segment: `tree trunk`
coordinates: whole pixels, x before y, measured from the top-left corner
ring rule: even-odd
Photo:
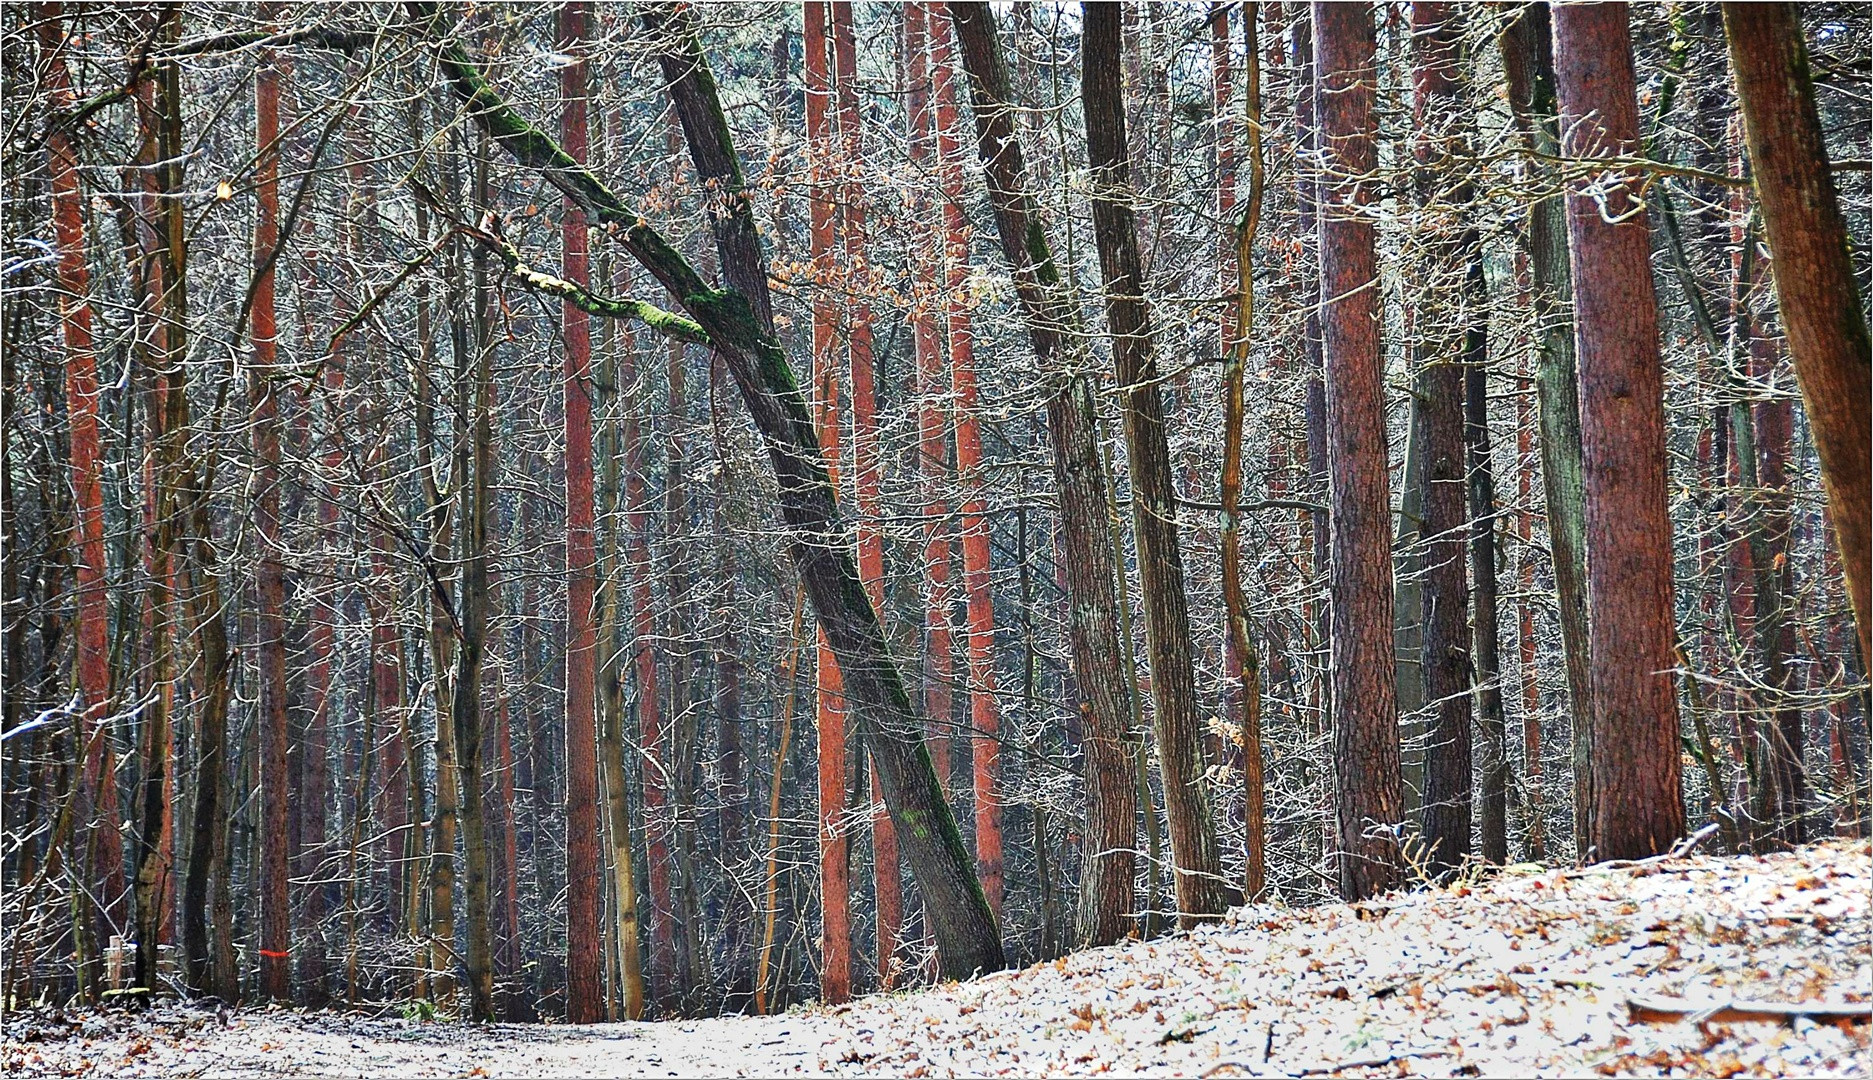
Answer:
[[[1360,6],[1317,2],[1312,8],[1318,64],[1316,87],[1324,164],[1320,230],[1327,444],[1333,557],[1329,569],[1331,686],[1340,890],[1346,899],[1361,899],[1393,887],[1400,880],[1396,830],[1402,819],[1396,703],[1391,657],[1393,587],[1389,541],[1389,491],[1382,352],[1380,347],[1371,182],[1364,180],[1377,166],[1373,103],[1375,39],[1370,11]]]
[[[1470,564],[1474,588],[1473,647],[1478,739],[1482,761],[1479,793],[1481,855],[1485,863],[1498,866],[1507,863],[1507,802],[1509,778],[1499,641],[1496,531],[1497,515],[1487,404],[1488,345],[1487,340],[1488,297],[1480,251],[1474,251],[1465,274],[1467,299],[1463,375],[1465,389],[1464,431],[1467,453]]]
[[[1244,411],[1244,377],[1254,329],[1254,247],[1260,219],[1265,181],[1263,148],[1258,3],[1247,3],[1243,10],[1249,187],[1246,212],[1235,231],[1236,304],[1225,329],[1223,462],[1219,498],[1222,516],[1221,577],[1230,653],[1239,680],[1244,794],[1245,860],[1244,896],[1251,904],[1263,900],[1266,887],[1266,830],[1264,760],[1262,745],[1262,665],[1248,617],[1247,599],[1241,584],[1241,521],[1239,508]],[[1227,14],[1220,4],[1212,4],[1213,27],[1220,20],[1216,63],[1221,81],[1228,54]],[[1226,211],[1233,196],[1233,177],[1219,195],[1219,206]],[[1227,92],[1217,96],[1219,114],[1228,108]]]
[[[1092,205],[1105,289],[1105,305],[1121,399],[1133,488],[1133,521],[1138,542],[1157,741],[1173,855],[1180,922],[1186,929],[1207,917],[1220,915],[1236,897],[1222,873],[1211,804],[1204,776],[1202,726],[1196,702],[1188,609],[1177,528],[1176,494],[1167,445],[1155,345],[1132,213],[1121,82],[1120,13],[1115,3],[1086,5],[1083,80],[1089,155],[1094,181]]]
[[[1822,464],[1822,479],[1858,630],[1861,656],[1873,656],[1868,633],[1873,624],[1873,567],[1868,566],[1873,537],[1873,476],[1869,464],[1869,446],[1873,439],[1873,391],[1870,387],[1868,330],[1848,251],[1846,230],[1825,147],[1797,4],[1725,4],[1723,17],[1763,223],[1771,251],[1781,319]]]
[[[1590,607],[1593,719],[1593,804],[1589,832],[1593,858],[1638,858],[1664,852],[1684,833],[1676,696],[1671,533],[1667,502],[1659,329],[1645,207],[1637,201],[1638,174],[1607,174],[1569,183],[1567,203],[1579,373]],[[1556,81],[1566,156],[1584,158],[1639,153],[1638,120],[1626,4],[1560,6],[1553,13]]]
[[[844,822],[850,788],[844,690],[837,657],[822,626],[816,664],[819,836],[822,929],[821,1002],[834,1005],[851,999],[850,840]],[[833,92],[830,64],[829,3],[809,2],[803,5],[806,75],[805,113],[811,190],[810,250],[817,280],[827,281],[834,272],[832,257],[838,214],[834,136],[828,117]],[[835,348],[839,314],[829,290],[816,290],[812,306],[812,379],[816,442],[832,490],[837,491],[840,455],[840,429]]]
[[[986,3],[957,3],[935,17],[951,16],[970,80],[977,140],[1003,251],[1012,271],[1032,347],[1053,388],[1047,407],[1068,599],[1072,608],[1069,631],[1079,711],[1086,728],[1087,805],[1077,934],[1083,945],[1109,944],[1125,934],[1133,895],[1137,806],[1132,757],[1132,686],[1126,681],[1118,634],[1117,560],[1107,520],[1107,479],[1097,440],[1097,415],[1088,378],[1080,372],[1086,346],[1079,312],[1063,286],[1028,184],[1022,148],[1017,136],[1009,80],[990,8]]]
[[[1562,196],[1552,194],[1529,208],[1528,238],[1537,357],[1536,383],[1541,460],[1570,717],[1577,853],[1584,857],[1588,849],[1593,798],[1593,724],[1588,624],[1584,479],[1582,473],[1579,391],[1574,346],[1571,269],[1567,243],[1566,206]],[[1500,39],[1511,105],[1527,148],[1551,155],[1560,153],[1549,4],[1536,2],[1525,8]]]
[[[973,331],[965,299],[969,274],[968,227],[962,178],[963,146],[955,81],[953,31],[948,19],[937,19],[931,28],[938,155],[943,196],[945,251],[945,300],[956,451],[956,477],[962,491],[960,520],[966,623],[977,868],[992,909],[1000,919],[1003,901],[1002,804],[999,783],[1000,724],[994,664],[995,618],[991,592],[991,545],[983,495],[982,448]]]
[[[567,1020],[573,1023],[593,1023],[605,1018],[599,899],[601,878],[598,852],[596,750],[596,688],[595,565],[589,316],[569,304],[562,311],[562,331],[566,344],[564,384],[565,466],[567,501],[566,552],[568,641],[566,657],[567,867]],[[586,67],[583,59],[561,68],[561,139],[567,154],[581,165],[587,156]],[[577,206],[567,207],[563,231],[565,276],[578,285],[587,285],[585,213]],[[590,9],[586,2],[563,6],[558,15],[559,47],[578,56],[583,51]]]
[[[1428,867],[1435,878],[1449,877],[1470,855],[1473,783],[1472,757],[1471,644],[1465,559],[1464,280],[1466,258],[1474,258],[1475,234],[1462,219],[1471,212],[1472,188],[1463,174],[1468,154],[1461,130],[1468,113],[1462,80],[1462,14],[1450,4],[1412,4],[1414,161],[1417,169],[1418,237],[1427,257],[1417,287],[1427,299],[1416,310],[1415,391],[1421,461],[1422,610],[1419,666],[1426,702],[1433,711],[1425,754],[1422,821]]]

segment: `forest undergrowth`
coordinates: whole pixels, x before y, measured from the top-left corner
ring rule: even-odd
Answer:
[[[1225,923],[1152,941],[1132,941],[973,981],[764,1017],[592,1025],[477,1025],[377,1008],[360,1012],[222,1011],[211,1005],[169,1005],[142,1011],[20,1010],[5,1019],[4,1073],[10,1076],[485,1076],[618,1076],[813,1075],[868,1076],[1121,1075],[1180,1076],[1864,1076],[1873,1072],[1868,1019],[1873,1010],[1873,844],[1839,840],[1766,856],[1690,855],[1568,870],[1523,864],[1439,889],[1306,909],[1254,905],[1233,909]]]

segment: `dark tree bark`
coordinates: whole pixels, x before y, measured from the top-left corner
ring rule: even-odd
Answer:
[[[1466,155],[1460,130],[1466,114],[1462,78],[1462,20],[1454,4],[1412,4],[1414,157],[1417,168],[1418,232],[1426,253],[1425,276],[1418,282],[1415,339],[1417,437],[1422,453],[1419,533],[1423,538],[1419,668],[1425,700],[1433,711],[1425,754],[1422,823],[1428,867],[1440,879],[1455,871],[1469,855],[1472,824],[1471,643],[1465,557],[1466,490],[1464,405],[1463,264],[1476,244],[1475,234],[1450,219],[1468,213],[1472,194],[1468,182],[1450,182],[1450,173]]]
[[[1385,410],[1372,204],[1377,162],[1373,96],[1376,43],[1370,10],[1360,5],[1316,2],[1312,7],[1318,67],[1316,87],[1325,174],[1320,209],[1321,285],[1332,550],[1329,586],[1331,605],[1330,650],[1340,889],[1346,899],[1361,899],[1395,886],[1400,879],[1396,829],[1403,819],[1399,774],[1399,743],[1392,656],[1393,597]]]
[[[1584,484],[1582,473],[1579,394],[1574,347],[1571,277],[1564,198],[1553,194],[1529,207],[1528,243],[1536,333],[1536,382],[1541,462],[1571,723],[1576,841],[1579,855],[1587,854],[1592,797],[1592,704],[1588,632]],[[1528,148],[1551,155],[1560,153],[1549,4],[1530,3],[1503,34],[1500,43],[1512,110]]]
[[[1132,207],[1121,78],[1120,13],[1117,3],[1084,4],[1082,87],[1093,188],[1092,209],[1105,291],[1106,316],[1121,399],[1133,491],[1132,504],[1150,660],[1155,727],[1173,855],[1179,922],[1186,927],[1223,912],[1238,896],[1223,875],[1211,804],[1204,776],[1203,726],[1197,708],[1187,600],[1177,528],[1176,491],[1165,433],[1160,378]]]
[[[1467,304],[1464,353],[1464,430],[1468,484],[1470,565],[1473,584],[1472,652],[1478,744],[1481,756],[1478,801],[1481,854],[1484,863],[1501,866],[1507,862],[1507,805],[1509,778],[1499,641],[1496,529],[1497,512],[1488,416],[1488,296],[1480,252],[1474,252],[1466,271]]]
[[[1638,175],[1611,171],[1569,182],[1567,202],[1583,444],[1593,718],[1593,797],[1589,834],[1593,856],[1601,860],[1643,857],[1665,852],[1684,832],[1675,665],[1671,531],[1667,502],[1659,328],[1646,213],[1637,199]],[[1579,159],[1638,153],[1641,148],[1626,4],[1558,6],[1553,13],[1556,81],[1565,155]]]
[[[791,554],[846,679],[847,698],[870,740],[886,799],[921,887],[946,977],[962,978],[1004,966],[998,934],[948,806],[943,800],[921,738],[921,723],[907,698],[894,660],[843,540],[839,517],[804,397],[774,333],[765,262],[730,133],[689,12],[658,7],[647,15],[648,28],[663,39],[659,58],[698,173],[721,193],[709,210],[726,289],[712,289],[674,247],[592,173],[507,105],[457,43],[438,46],[443,74],[474,120],[522,165],[538,170],[566,196],[598,221],[677,298],[727,363],[777,471],[782,515],[792,538]],[[411,10],[426,23],[438,19],[433,6],[412,0]]]
[[[1873,537],[1873,476],[1868,459],[1873,435],[1873,396],[1869,375],[1869,334],[1848,253],[1846,231],[1832,177],[1813,89],[1798,4],[1725,4],[1723,15],[1754,180],[1773,261],[1773,275],[1783,326],[1819,454],[1831,519],[1856,620],[1862,657],[1873,655],[1868,633],[1873,624],[1873,567],[1868,566]]]
[[[948,4],[970,82],[977,141],[1004,256],[1010,265],[1030,340],[1042,369],[1055,381],[1047,407],[1068,599],[1074,682],[1086,731],[1087,811],[1077,933],[1083,945],[1108,944],[1126,933],[1126,914],[1132,905],[1137,803],[1132,771],[1132,687],[1122,676],[1115,550],[1107,523],[1108,481],[1097,439],[1097,416],[1088,379],[1082,372],[1085,346],[1080,315],[1063,286],[1028,184],[1022,147],[1015,131],[1014,99],[990,8],[986,3]]]

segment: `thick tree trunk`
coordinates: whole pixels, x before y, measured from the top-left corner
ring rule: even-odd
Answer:
[[[1346,899],[1360,899],[1388,889],[1399,881],[1399,854],[1395,830],[1403,819],[1399,782],[1399,742],[1391,657],[1393,585],[1389,536],[1389,486],[1383,376],[1370,174],[1376,169],[1375,40],[1370,11],[1361,6],[1316,2],[1312,8],[1318,63],[1316,86],[1324,165],[1320,229],[1326,416],[1333,557],[1329,568],[1331,612],[1330,649],[1340,888]]]
[[[596,750],[596,698],[595,551],[591,409],[592,391],[589,316],[569,304],[562,312],[562,332],[566,342],[564,383],[565,465],[567,508],[566,547],[568,643],[566,656],[567,870],[567,1020],[573,1023],[592,1023],[605,1018],[599,904],[601,881],[598,847]],[[561,69],[562,112],[560,126],[563,148],[573,161],[583,164],[587,155],[586,66],[582,59]],[[587,285],[586,224],[582,208],[567,207],[563,229],[565,276],[577,285]],[[580,56],[587,36],[590,4],[577,1],[560,8],[557,32],[562,50]]]
[[[1589,830],[1592,855],[1602,860],[1644,857],[1666,851],[1684,832],[1675,669],[1671,533],[1666,490],[1662,370],[1647,218],[1636,192],[1639,176],[1610,173],[1570,182],[1567,201],[1582,423],[1593,713],[1593,807]],[[1626,4],[1560,6],[1553,13],[1556,81],[1565,155],[1586,158],[1639,153],[1638,119]]]
[[[1092,207],[1105,289],[1105,305],[1122,405],[1133,490],[1132,504],[1145,614],[1156,734],[1176,876],[1175,883],[1180,923],[1187,928],[1205,918],[1221,914],[1237,896],[1223,875],[1210,798],[1205,781],[1202,724],[1196,700],[1188,608],[1177,525],[1176,493],[1167,444],[1155,346],[1132,209],[1121,82],[1120,14],[1116,3],[1097,3],[1084,7],[1083,88],[1093,186]]]
[[[1588,624],[1584,484],[1582,473],[1579,392],[1574,346],[1571,269],[1567,243],[1566,206],[1562,195],[1553,195],[1537,201],[1529,210],[1528,238],[1537,357],[1536,382],[1541,461],[1563,655],[1570,710],[1577,852],[1584,857],[1589,845],[1593,771],[1593,730]],[[1549,4],[1535,2],[1524,9],[1499,40],[1511,105],[1524,142],[1531,150],[1552,155],[1560,153]]]
[[[1133,778],[1131,685],[1126,681],[1118,634],[1117,560],[1107,520],[1107,478],[1097,439],[1097,415],[1088,378],[1081,372],[1085,346],[1080,313],[1063,287],[1027,179],[1022,147],[1016,135],[1012,94],[990,7],[985,3],[957,3],[935,16],[951,15],[970,82],[976,133],[1004,256],[1010,264],[1029,337],[1042,369],[1054,383],[1047,409],[1070,616],[1069,629],[1077,703],[1086,728],[1087,805],[1077,935],[1084,945],[1108,944],[1124,935],[1133,898],[1137,801]]]
[[[1444,878],[1461,866],[1470,854],[1473,782],[1472,755],[1471,644],[1465,556],[1466,491],[1464,404],[1464,263],[1477,243],[1462,218],[1471,212],[1472,191],[1466,177],[1451,174],[1466,167],[1467,149],[1461,131],[1468,113],[1462,78],[1462,14],[1452,5],[1441,3],[1412,4],[1414,158],[1417,169],[1418,237],[1427,255],[1418,293],[1430,301],[1417,307],[1415,350],[1416,442],[1421,448],[1421,519],[1417,524],[1422,540],[1420,671],[1425,702],[1433,709],[1425,755],[1422,820],[1428,866],[1435,877]]]
[[[1873,656],[1868,633],[1873,624],[1873,568],[1868,564],[1873,541],[1873,469],[1868,462],[1873,437],[1873,391],[1870,387],[1868,330],[1848,252],[1846,230],[1832,176],[1814,94],[1798,4],[1723,4],[1723,16],[1754,179],[1773,262],[1781,319],[1822,464],[1822,479],[1858,630],[1861,656]]]

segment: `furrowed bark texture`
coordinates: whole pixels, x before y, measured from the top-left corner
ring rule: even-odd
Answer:
[[[1155,728],[1173,856],[1180,923],[1187,928],[1206,917],[1220,915],[1236,897],[1222,873],[1211,802],[1205,781],[1202,724],[1197,708],[1188,607],[1176,513],[1176,490],[1165,433],[1160,378],[1131,201],[1121,74],[1119,5],[1103,2],[1084,5],[1083,96],[1093,186],[1092,209],[1105,291],[1106,318],[1121,398],[1133,490],[1132,504],[1150,659]]]
[[[1315,82],[1324,169],[1320,210],[1321,286],[1332,551],[1329,573],[1331,674],[1339,884],[1344,898],[1361,899],[1393,887],[1400,880],[1396,827],[1402,822],[1398,727],[1392,658],[1393,592],[1384,390],[1372,209],[1376,186],[1375,35],[1370,11],[1362,5],[1316,2],[1312,8],[1318,70]]]
[[[1782,323],[1821,461],[1829,509],[1858,630],[1861,657],[1870,656],[1869,631],[1873,624],[1873,567],[1868,566],[1873,539],[1873,472],[1868,451],[1873,439],[1873,394],[1869,380],[1869,335],[1848,252],[1846,232],[1817,110],[1798,4],[1725,4],[1723,18],[1762,219],[1773,256],[1773,275]]]
[[[591,404],[592,382],[589,316],[569,305],[562,311],[562,332],[566,343],[564,381],[567,610],[565,725],[567,775],[566,859],[567,885],[567,1021],[589,1024],[604,1019],[605,1003],[601,961],[602,937],[599,896],[602,876],[598,848],[596,735],[596,575]],[[561,137],[566,156],[582,164],[587,155],[586,66],[582,60],[561,68]],[[583,207],[567,206],[563,228],[565,276],[581,286],[588,285],[587,228]],[[561,47],[577,56],[588,33],[590,3],[576,0],[561,8],[557,20]]]
[[[1577,850],[1584,857],[1589,842],[1592,789],[1593,732],[1587,600],[1584,482],[1582,475],[1579,393],[1574,346],[1571,276],[1564,197],[1557,193],[1530,206],[1527,239],[1536,334],[1536,384],[1541,463],[1570,715]],[[1513,113],[1526,146],[1541,153],[1559,154],[1550,10],[1547,2],[1528,5],[1502,35],[1500,45]]]
[[[1665,852],[1684,832],[1676,691],[1671,534],[1667,503],[1660,345],[1647,216],[1632,172],[1608,172],[1569,183],[1567,201],[1582,428],[1593,714],[1593,800],[1589,834],[1594,858],[1638,858]],[[1553,14],[1556,84],[1566,156],[1587,158],[1641,152],[1626,4],[1560,5]]]
[[[1472,785],[1471,647],[1465,553],[1466,494],[1462,304],[1463,264],[1475,236],[1438,237],[1456,215],[1467,213],[1471,195],[1466,182],[1447,188],[1440,183],[1452,163],[1464,154],[1460,128],[1466,114],[1462,78],[1462,21],[1454,5],[1423,2],[1412,4],[1414,153],[1420,236],[1427,255],[1417,312],[1414,346],[1421,460],[1423,564],[1420,670],[1424,700],[1433,711],[1425,754],[1422,825],[1428,865],[1436,878],[1452,874],[1470,854]]]
[[[1115,550],[1107,522],[1107,480],[1099,445],[1080,314],[1062,286],[1028,182],[1008,74],[988,3],[957,3],[935,15],[952,19],[970,83],[977,142],[1004,256],[1008,260],[1031,343],[1041,367],[1055,383],[1046,409],[1060,519],[1063,570],[1070,609],[1069,627],[1075,688],[1085,731],[1087,807],[1077,931],[1083,945],[1107,944],[1125,934],[1133,899],[1137,798],[1133,777],[1132,686],[1122,676]]]

